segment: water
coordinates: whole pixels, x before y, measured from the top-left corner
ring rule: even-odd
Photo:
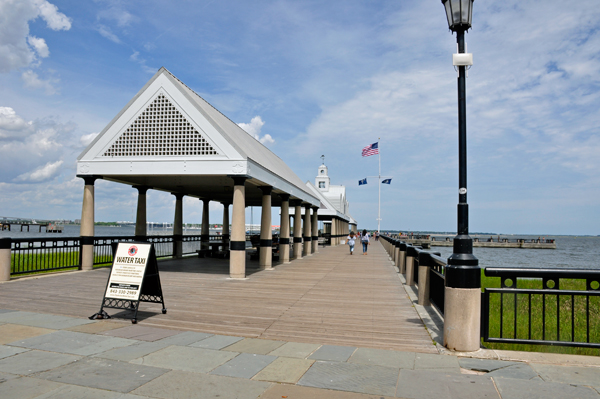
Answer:
[[[473,248],[474,254],[479,260],[480,267],[555,268],[600,269],[600,237],[580,236],[546,236],[545,238],[557,240],[557,249],[553,250],[549,249],[492,248]],[[79,226],[73,225],[65,225],[62,233],[38,233],[37,228],[32,227],[30,232],[20,232],[18,226],[13,226],[13,231],[0,231],[0,237],[22,238],[37,237],[51,238],[70,237],[79,237]],[[103,226],[95,226],[95,236],[133,236],[135,231],[134,226],[113,227]],[[434,247],[430,251],[440,252],[443,258],[448,258],[452,253],[452,247]],[[148,230],[148,235],[172,235],[172,229],[155,229]],[[183,234],[200,235],[200,229],[186,229]],[[539,236],[530,236],[520,235],[519,238],[537,239]],[[509,236],[500,236],[510,238],[517,238]]]

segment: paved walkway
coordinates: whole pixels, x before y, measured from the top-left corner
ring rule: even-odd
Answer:
[[[446,353],[383,349],[357,345],[335,345],[324,342],[302,342],[291,339],[270,339],[150,326],[146,321],[160,318],[150,317],[134,326],[127,320],[91,321],[87,318],[52,314],[48,312],[0,309],[0,398],[122,399],[163,398],[168,399],[191,398],[335,399],[428,398],[600,398],[600,359],[592,357],[533,353],[483,351],[475,355],[496,356],[496,359],[481,359]],[[0,285],[1,296],[13,286],[27,287],[11,282]],[[254,274],[248,283],[257,276],[275,272],[263,272]],[[378,247],[373,244],[371,257],[376,255]],[[65,286],[65,296],[71,287]],[[76,273],[91,276],[95,273]],[[38,282],[54,278],[32,280]]]

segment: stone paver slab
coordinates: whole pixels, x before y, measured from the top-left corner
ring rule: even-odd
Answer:
[[[134,394],[142,395],[146,395],[153,398],[174,399],[212,399],[217,398],[256,399],[272,384],[265,382],[206,374],[201,374],[183,371],[178,371],[174,370],[156,379],[133,391]]]
[[[31,399],[36,398],[43,394],[54,390],[60,388],[63,384],[55,382],[26,377],[21,377],[8,380],[0,384],[0,398]]]
[[[151,327],[136,325],[132,325],[130,326],[124,327],[104,332],[102,335],[116,337],[139,340],[152,342],[161,339],[175,335],[180,333],[180,331]]]
[[[588,399],[599,399],[600,395],[590,388],[579,386],[573,386],[569,384],[531,380],[504,378],[493,378],[502,399],[520,399],[524,398],[531,399],[563,399],[567,398]]]
[[[136,363],[171,369],[180,370],[191,371],[199,373],[207,373],[230,360],[239,354],[232,352],[199,348],[174,346],[170,346],[150,354],[139,359],[133,360],[132,363]]]
[[[19,311],[15,312],[12,312],[0,314],[0,321],[8,323],[26,325],[36,327],[52,329],[58,330],[85,324],[92,323],[90,320],[70,317]]]
[[[68,328],[65,330],[84,333],[99,334],[108,331],[124,327],[124,323],[115,322],[111,321],[103,320],[101,321],[96,321],[91,323],[73,327]]]
[[[299,386],[295,385],[279,384],[274,384],[261,395],[259,399],[280,399],[286,397],[292,399],[392,399],[395,397],[376,395],[338,391]]]
[[[8,346],[0,345],[0,359],[2,359],[24,352],[31,350],[29,349],[21,348]]]
[[[211,374],[242,378],[251,378],[275,360],[275,356],[264,355],[244,353],[242,353],[231,360],[220,366],[211,372]]]
[[[510,366],[521,364],[518,362],[505,361],[497,360],[484,359],[470,358],[459,358],[458,360],[461,368],[477,371],[484,372],[490,372],[495,370],[504,368]]]
[[[447,371],[460,372],[460,368],[457,356],[445,355],[428,354],[422,353],[417,353],[415,357],[415,363],[414,370],[423,369],[442,369],[443,371]]]
[[[134,340],[81,333],[69,331],[57,331],[52,333],[10,343],[11,346],[15,346],[48,351],[65,353],[88,356],[115,348],[130,345],[139,342]]]
[[[158,343],[172,345],[186,346],[197,342],[205,339],[214,335],[212,334],[190,331],[182,332],[156,341],[154,342]]]
[[[342,362],[347,361],[357,348],[353,347],[340,346],[332,345],[323,345],[312,354],[309,359],[329,361],[337,361]]]
[[[314,360],[281,357],[280,357],[279,357],[257,374],[253,379],[257,380],[283,383],[294,384],[304,375],[314,362]]]
[[[589,367],[559,366],[543,364],[531,364],[531,366],[540,376],[543,380],[547,381],[589,386],[600,387],[600,368],[596,367]]]
[[[403,352],[387,350],[366,348],[358,348],[348,361],[348,362],[352,363],[376,365],[388,367],[407,369],[413,369],[416,355],[414,352]]]
[[[32,350],[6,358],[0,360],[0,371],[22,375],[30,375],[36,373],[53,369],[76,361],[82,358],[81,356],[69,355],[67,354]]]
[[[188,345],[194,347],[219,350],[243,339],[243,337],[228,336],[220,335],[214,335],[195,343]]]
[[[247,353],[265,355],[270,352],[282,346],[285,342],[281,341],[267,340],[263,339],[246,338],[222,349],[224,350],[243,353]]]
[[[4,309],[0,309],[0,314],[6,313],[15,312],[14,310]]]
[[[538,377],[538,374],[526,363],[520,363],[496,370],[495,370],[485,375],[492,377],[496,377],[513,378],[529,380],[533,379]]]
[[[53,370],[38,374],[37,378],[76,385],[127,393],[156,378],[168,371],[164,369],[160,368],[134,364],[105,359],[95,358],[85,358],[79,361]]]
[[[269,353],[269,355],[305,359],[309,356],[321,346],[320,344],[297,343],[293,342],[286,342],[285,344],[276,349]]]
[[[393,396],[395,392],[399,369],[378,366],[336,362],[318,361],[308,370],[298,383],[298,385],[329,389],[381,395]]]
[[[167,343],[163,343],[159,341],[154,342],[141,342],[131,345],[119,348],[112,349],[105,352],[99,353],[92,356],[103,358],[122,361],[130,361],[150,354],[169,346]]]
[[[492,379],[484,375],[469,375],[443,372],[432,370],[400,370],[396,395],[403,398],[420,399],[479,399],[488,398],[501,399],[494,386]]]
[[[20,378],[20,376],[15,374],[0,372],[0,384],[1,384],[9,380],[17,378]]]
[[[35,327],[13,324],[4,324],[0,326],[0,344],[5,344],[19,340],[33,337],[51,333],[57,330]]]
[[[39,396],[34,399],[144,399],[145,397],[117,392],[98,389],[66,384],[65,384],[60,387],[40,396]]]

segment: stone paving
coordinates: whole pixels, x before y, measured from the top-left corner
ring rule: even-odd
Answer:
[[[454,354],[433,354],[237,337],[158,328],[107,320],[99,321],[31,312],[0,310],[0,399],[57,398],[125,399],[162,398],[168,399],[191,398],[282,398],[375,399],[400,397],[416,399],[473,398],[600,398],[600,361],[594,358],[584,359],[575,356],[534,354],[522,361],[472,358]],[[515,352],[510,356],[517,359],[519,353]]]

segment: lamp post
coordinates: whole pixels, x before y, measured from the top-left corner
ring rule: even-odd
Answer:
[[[446,12],[449,29],[457,34],[458,53],[453,55],[453,65],[458,68],[458,124],[459,158],[459,202],[457,208],[457,235],[453,241],[453,253],[448,259],[448,264],[445,270],[445,302],[444,345],[450,349],[461,351],[474,351],[480,348],[480,299],[481,277],[477,258],[472,254],[473,243],[468,231],[467,176],[466,106],[466,67],[472,65],[472,55],[465,53],[465,33],[471,26],[473,0],[442,0]]]

